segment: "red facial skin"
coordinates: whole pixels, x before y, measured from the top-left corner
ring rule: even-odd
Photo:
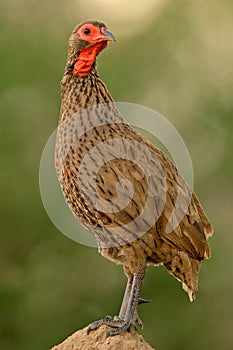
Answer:
[[[99,28],[90,23],[87,23],[80,28],[77,32],[79,38],[89,42],[92,45],[80,51],[79,57],[74,66],[73,74],[76,75],[83,76],[89,73],[95,60],[97,55],[106,47],[110,38],[103,36],[105,34],[106,28],[104,27]],[[90,33],[85,35],[85,29],[89,29]]]

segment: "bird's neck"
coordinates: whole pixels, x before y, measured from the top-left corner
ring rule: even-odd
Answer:
[[[63,121],[70,116],[80,111],[91,107],[100,104],[108,103],[112,103],[113,100],[105,85],[97,73],[95,66],[92,66],[90,72],[82,76],[77,74],[73,74],[73,71],[66,71],[63,77],[61,82],[62,92],[62,101],[60,115],[60,121]]]

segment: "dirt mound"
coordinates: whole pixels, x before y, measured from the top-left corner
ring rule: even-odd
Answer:
[[[50,350],[155,350],[147,343],[146,343],[142,336],[135,331],[120,333],[122,334],[106,338],[106,332],[111,329],[106,326],[101,326],[98,330],[92,331],[87,335],[85,328],[76,332],[59,345],[55,346]]]

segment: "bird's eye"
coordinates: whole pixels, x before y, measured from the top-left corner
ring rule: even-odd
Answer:
[[[85,33],[83,34],[90,34],[91,31],[89,30],[91,29],[85,28],[83,32]]]

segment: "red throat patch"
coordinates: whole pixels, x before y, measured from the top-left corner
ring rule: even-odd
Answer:
[[[107,46],[108,42],[106,41],[101,41],[97,43],[80,51],[80,53],[78,59],[74,65],[74,67],[73,74],[76,75],[83,76],[89,73],[95,61],[97,55]]]

